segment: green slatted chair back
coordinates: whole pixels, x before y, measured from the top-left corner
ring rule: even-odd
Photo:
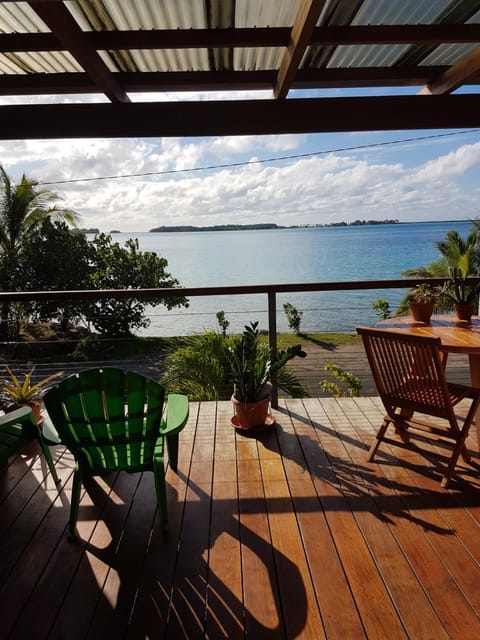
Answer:
[[[99,475],[117,470],[139,471],[151,468],[155,446],[159,435],[165,393],[163,386],[137,373],[111,368],[84,371],[68,378],[48,392],[44,400],[48,412],[62,441],[91,475]]]
[[[75,539],[75,525],[77,520],[82,478],[89,476],[100,476],[116,471],[139,472],[149,470],[153,471],[162,528],[167,529],[167,508],[163,460],[165,439],[167,444],[171,469],[176,470],[178,455],[178,433],[186,424],[188,417],[188,397],[171,393],[166,399],[164,386],[137,373],[113,368],[100,368],[87,370],[70,376],[48,391],[43,400],[50,419],[62,442],[72,453],[76,461],[76,468],[73,481],[69,531],[70,540]],[[162,417],[165,403],[168,407],[166,419]]]

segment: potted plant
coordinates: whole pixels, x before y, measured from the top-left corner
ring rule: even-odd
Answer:
[[[257,321],[245,326],[243,334],[229,345],[226,351],[229,371],[234,385],[234,391],[232,397],[234,412],[233,424],[240,429],[248,429],[265,426],[273,423],[273,418],[269,417],[269,407],[272,384],[271,377],[282,369],[288,361],[295,357],[306,357],[306,353],[301,349],[301,345],[296,345],[280,351],[272,358],[270,347],[261,339]],[[285,386],[290,390],[301,394],[305,392],[301,383],[290,376],[289,381]],[[280,381],[279,386],[283,388]]]
[[[32,380],[34,370],[33,368],[25,374],[23,381],[19,379],[9,367],[5,364],[5,369],[9,377],[0,380],[0,400],[3,409],[7,412],[18,408],[27,405],[31,407],[38,424],[42,421],[41,415],[42,397],[45,392],[56,378],[60,376],[64,372],[56,372],[35,383]]]
[[[429,322],[433,312],[435,304],[439,297],[440,293],[438,288],[427,283],[422,283],[417,285],[410,291],[408,303],[412,317],[415,321],[427,323]]]
[[[478,294],[480,285],[474,285],[466,281],[473,275],[468,273],[468,270],[460,268],[450,268],[450,278],[445,284],[442,290],[442,294],[454,303],[456,315],[458,320],[470,322],[472,316],[478,308]]]

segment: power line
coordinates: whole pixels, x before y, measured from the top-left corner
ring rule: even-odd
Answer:
[[[335,153],[368,149],[406,143],[436,139],[453,136],[479,132],[479,129],[468,130],[438,134],[388,141],[332,149],[299,154],[288,155],[282,156],[231,163],[212,165],[182,169],[175,169],[159,171],[93,177],[41,182],[37,184],[46,186],[64,184],[120,179],[136,177],[143,177],[204,171],[228,168],[233,168],[257,164],[304,158]]]

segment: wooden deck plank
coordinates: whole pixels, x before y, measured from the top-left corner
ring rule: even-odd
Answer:
[[[315,489],[307,459],[312,448],[317,451],[316,462],[322,460],[326,465],[327,459],[320,449],[312,428],[296,418],[286,415],[281,422],[281,428],[277,428],[277,435],[287,475],[287,479],[304,545],[326,636],[331,639],[360,638],[366,637],[341,563],[338,556],[334,540],[331,535]],[[334,615],[338,611],[342,611],[342,615]]]
[[[434,637],[439,639],[448,637],[444,628],[402,550],[388,526],[388,515],[382,514],[368,490],[372,483],[371,471],[365,468],[365,452],[348,439],[329,443],[330,451],[335,445],[334,455],[345,460],[350,457],[352,464],[357,464],[358,473],[354,492],[352,486],[343,484],[340,475],[340,483],[351,509],[355,514],[356,520],[390,594],[409,637],[416,638]],[[341,407],[345,412],[345,417],[352,425],[357,423],[355,409],[349,409],[346,401]],[[366,483],[362,486],[362,476]],[[345,457],[342,451],[343,446]]]
[[[312,577],[327,638],[342,640],[346,638],[364,638],[365,633],[352,596],[333,538],[331,534],[311,477],[314,472],[307,461],[315,461],[313,467],[317,470],[328,462],[327,457],[319,444],[312,427],[296,417],[289,416],[282,423],[282,429],[277,431],[289,485]]]
[[[436,611],[439,618],[450,637],[470,637],[471,631],[478,623],[478,614],[472,608],[469,597],[476,603],[477,596],[479,568],[471,556],[450,534],[445,522],[437,512],[436,505],[442,503],[443,497],[449,495],[449,490],[441,487],[439,483],[440,474],[436,476],[436,481],[432,481],[432,474],[426,474],[424,468],[419,471],[412,464],[412,458],[407,455],[408,465],[404,467],[401,475],[388,473],[384,481],[371,484],[377,504],[388,520],[392,532],[413,568]],[[422,442],[422,460],[429,450],[437,448],[435,443],[431,444],[429,439],[425,438]],[[399,466],[405,460],[401,455],[396,461]],[[456,568],[456,578],[448,566]],[[457,583],[458,578],[463,584],[463,588]],[[379,465],[380,469],[384,472],[384,465]]]
[[[407,636],[388,591],[379,573],[361,532],[358,528],[355,518],[341,489],[341,484],[337,475],[343,476],[343,483],[352,481],[347,477],[351,474],[351,469],[342,458],[343,445],[339,440],[332,437],[336,430],[336,425],[342,416],[334,399],[322,403],[328,415],[323,415],[323,409],[319,417],[321,421],[316,421],[315,404],[309,403],[309,413],[313,423],[317,428],[317,435],[329,459],[331,468],[322,473],[318,472],[314,479],[315,486],[325,513],[330,530],[335,540],[338,552],[347,577],[368,638],[406,638]],[[345,435],[343,439],[347,441],[351,439],[350,432],[350,425],[343,424]],[[300,405],[295,403],[297,413]]]
[[[14,525],[16,532],[15,536],[7,536],[2,547],[1,573],[4,579],[0,594],[0,600],[3,613],[1,617],[1,626],[6,636],[10,635],[15,625],[21,617],[22,610],[28,603],[44,572],[48,567],[54,552],[65,531],[68,506],[62,505],[61,495],[51,477],[47,477],[45,482],[41,476],[42,470],[31,470],[30,476],[42,485],[41,505],[50,500],[50,508],[45,506],[42,520],[38,522],[36,516],[41,512],[37,507],[32,514],[32,522],[29,523],[30,509],[35,503],[34,497],[29,501]],[[72,475],[71,470],[58,468],[58,474],[63,484],[69,490]]]
[[[218,404],[216,420],[213,485],[212,490],[212,510],[211,519],[208,584],[208,602],[206,614],[206,636],[210,638],[228,638],[232,640],[244,638],[243,600],[241,556],[238,484],[235,442],[236,437],[235,432],[230,423],[231,407]]]
[[[187,493],[192,454],[197,426],[197,419],[199,407],[198,403],[191,403],[189,420],[182,434],[177,474],[169,468],[166,475],[169,528],[168,533],[161,535],[157,519],[148,548],[144,566],[144,572],[141,586],[138,592],[127,633],[127,638],[163,637],[168,618],[172,588],[174,580],[178,546],[181,536],[184,508]]]
[[[128,518],[121,528],[116,528],[113,522],[106,516],[105,523],[111,534],[111,543],[107,549],[98,549],[99,556],[109,558],[110,569],[103,584],[102,593],[89,629],[89,636],[94,637],[121,637],[128,625],[142,577],[145,557],[153,527],[156,508],[156,497],[153,472],[144,473],[138,475],[131,507]],[[112,511],[108,510],[108,516],[112,516]]]
[[[77,569],[72,577],[48,637],[61,639],[67,636],[73,639],[86,637],[91,627],[99,607],[104,613],[106,619],[110,620],[111,612],[102,607],[102,599],[110,594],[105,586],[111,573],[116,571],[117,562],[115,550],[120,541],[129,513],[129,506],[136,496],[140,475],[115,474],[105,479],[89,480],[87,490],[82,498],[77,528],[80,541],[73,545],[66,542],[59,554],[57,563],[63,562],[63,554],[73,550],[77,547],[82,551]],[[101,516],[91,528],[87,514],[94,509],[102,509]],[[72,628],[72,619],[77,620],[77,624]]]
[[[434,456],[444,445],[419,440],[411,449],[382,444],[379,462],[366,463],[366,453],[383,413],[377,398],[282,400],[275,429],[257,439],[237,435],[230,422],[232,408],[228,402],[191,403],[190,420],[180,438],[178,473],[166,470],[170,531],[163,536],[159,528],[152,474],[119,474],[104,480],[94,480],[82,495],[78,524],[79,542],[69,545],[65,535],[68,520],[72,460],[59,446],[54,449],[63,486],[57,491],[36,449],[16,458],[0,474],[0,639],[81,639],[101,637],[149,638],[254,638],[259,640],[300,638],[336,640],[352,638],[471,639],[480,637],[480,507],[478,471],[463,462],[450,487],[442,490],[438,481],[442,465]]]
[[[28,603],[29,616],[36,621],[35,630],[39,637],[47,637],[50,629],[55,619],[71,580],[75,574],[82,559],[86,544],[84,540],[88,540],[96,524],[97,520],[102,518],[104,509],[108,499],[108,493],[104,493],[94,502],[86,490],[82,496],[80,503],[82,510],[88,509],[91,519],[79,521],[78,530],[83,539],[78,545],[73,545],[68,542],[65,533],[68,520],[69,506],[66,501],[57,517],[61,528],[61,534],[58,539],[58,543],[33,591]],[[17,625],[11,634],[10,638],[31,638],[31,623],[28,617],[22,614]],[[42,538],[39,534],[38,539],[41,544]],[[66,493],[61,493],[63,498]]]
[[[182,638],[196,638],[203,637],[205,629],[207,600],[209,536],[211,517],[211,495],[213,475],[214,445],[216,410],[216,403],[202,403],[197,416],[197,425],[189,475],[178,555],[165,637],[173,639]]]
[[[274,551],[276,567],[280,588],[280,595],[286,626],[287,638],[325,638],[324,631],[308,566],[302,541],[298,531],[296,518],[282,462],[278,455],[271,457],[271,451],[276,451],[276,446],[272,446],[270,440],[276,440],[276,435],[274,431],[259,442],[259,453],[266,498],[268,517]]]

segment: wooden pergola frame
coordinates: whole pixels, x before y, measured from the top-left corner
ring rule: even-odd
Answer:
[[[346,24],[316,26],[328,0],[302,0],[292,27],[123,30],[83,31],[62,0],[32,0],[28,4],[48,28],[49,32],[0,34],[0,53],[10,56],[21,53],[68,51],[83,71],[74,73],[5,73],[0,75],[0,95],[104,94],[110,102],[105,104],[0,105],[0,139],[130,136],[194,136],[310,132],[473,127],[480,126],[480,93],[450,94],[464,84],[480,84],[480,45],[451,65],[430,65],[422,62],[440,44],[480,44],[480,24],[467,22],[480,8],[480,2],[465,0],[457,3],[443,21],[433,24],[395,25],[352,25],[351,20],[363,1],[349,2],[350,19]],[[99,52],[175,49],[226,49],[232,54],[235,47],[277,47],[285,49],[277,69],[241,70],[211,68],[206,71],[111,71]],[[329,51],[340,45],[396,45],[409,45],[408,52],[394,64],[355,67],[306,64],[305,58],[312,51]],[[272,90],[272,99],[140,103],[132,101],[131,94],[138,92],[236,91]],[[291,90],[310,89],[389,87],[419,87],[417,95],[385,96],[378,95],[361,98],[292,98]]]

